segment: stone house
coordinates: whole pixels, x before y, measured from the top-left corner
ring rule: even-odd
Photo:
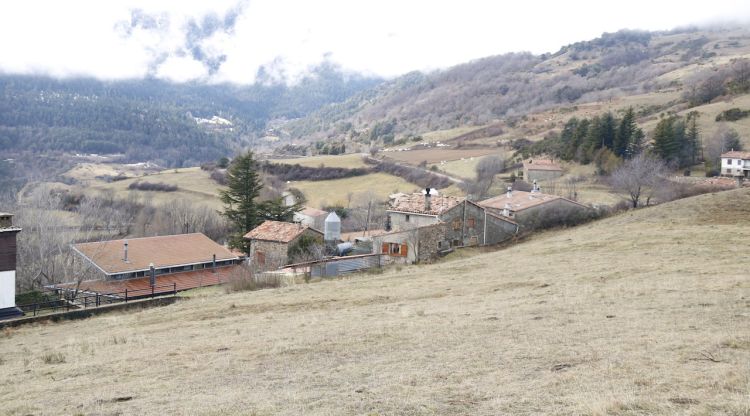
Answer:
[[[448,224],[441,222],[435,224],[399,231],[394,231],[372,237],[373,243],[373,252],[383,254],[383,264],[398,263],[410,264],[428,262],[438,257],[441,252],[450,250],[450,243],[444,238],[448,228]]]
[[[387,214],[393,231],[383,236],[374,238],[373,248],[384,254],[397,257],[406,257],[412,262],[434,258],[439,252],[457,247],[497,244],[510,238],[518,232],[518,225],[511,219],[493,213],[481,206],[464,198],[434,195],[426,192],[403,195],[392,199]],[[401,245],[406,249],[406,253],[400,248],[395,245]],[[385,243],[391,244],[386,252]]]
[[[322,232],[303,224],[273,221],[266,221],[246,234],[243,239],[250,241],[249,258],[251,263],[259,270],[268,270],[277,268],[284,265],[289,264],[288,253],[289,248],[299,241],[302,236],[308,236],[314,239],[319,244],[323,244],[323,234]]]
[[[530,182],[538,180],[546,180],[558,178],[563,175],[563,169],[551,159],[529,159],[523,161],[523,177],[525,181]]]
[[[512,219],[517,223],[521,223],[535,216],[543,215],[554,210],[563,211],[580,211],[589,210],[590,208],[575,201],[556,195],[545,194],[538,191],[528,192],[508,189],[508,193],[481,201],[477,203],[493,214],[506,218]]]

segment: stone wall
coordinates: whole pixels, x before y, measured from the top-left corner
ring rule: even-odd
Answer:
[[[287,252],[288,244],[284,243],[259,240],[252,240],[250,246],[249,260],[254,269],[259,270],[270,270],[275,269],[287,263]]]
[[[387,211],[390,218],[391,228],[393,231],[407,230],[429,225],[436,224],[439,220],[437,216],[411,213],[407,213],[392,211]]]

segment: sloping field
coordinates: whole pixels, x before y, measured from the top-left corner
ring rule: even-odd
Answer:
[[[335,205],[347,206],[347,193],[359,194],[371,192],[375,194],[379,200],[386,201],[389,194],[397,192],[411,192],[417,190],[418,186],[410,183],[399,177],[383,173],[374,173],[361,176],[341,179],[322,181],[296,181],[289,183],[289,186],[301,190],[307,198],[307,206],[319,208],[326,206]]]
[[[325,155],[306,157],[282,159],[269,159],[269,162],[291,164],[299,164],[302,166],[317,167],[321,165],[328,167],[355,168],[366,167],[366,165],[363,160],[363,155],[356,153],[357,154],[333,155]]]
[[[22,327],[0,333],[0,413],[13,415],[102,414],[293,415],[363,414],[370,415],[652,415],[747,415],[750,411],[750,281],[746,262],[750,220],[750,191],[741,190],[707,195],[621,215],[573,229],[550,232],[504,250],[468,256],[467,252],[436,265],[393,269],[381,275],[359,275],[344,280],[228,295],[207,293],[171,306],[72,322]]]

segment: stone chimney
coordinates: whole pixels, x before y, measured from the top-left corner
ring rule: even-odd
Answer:
[[[508,186],[507,189],[506,197],[509,198],[513,197],[512,196],[512,192],[513,190],[512,186]]]
[[[424,207],[425,211],[430,211],[431,209],[431,191],[429,187],[428,186],[425,190],[425,194]]]
[[[11,228],[12,226],[12,220],[13,214],[7,213],[0,213],[0,229],[5,228]]]

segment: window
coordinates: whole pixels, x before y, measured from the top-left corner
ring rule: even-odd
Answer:
[[[731,174],[731,168],[727,168],[726,170],[726,174]]]
[[[732,159],[728,159],[727,163],[728,165],[732,165]]]
[[[475,226],[475,220],[474,218],[471,218],[467,219],[467,227],[470,228],[474,228]]]
[[[405,222],[409,222],[410,220],[410,216],[411,215],[407,214],[405,216]]]
[[[454,230],[459,230],[461,227],[461,219],[456,218],[456,219],[453,220],[452,225]]]
[[[460,247],[462,245],[460,240],[456,239],[454,241],[453,239],[452,246],[455,247]]]
[[[392,243],[382,243],[382,254],[387,254],[391,256],[399,257],[403,257],[407,256],[408,249],[406,244]]]

